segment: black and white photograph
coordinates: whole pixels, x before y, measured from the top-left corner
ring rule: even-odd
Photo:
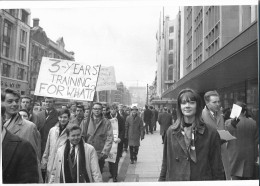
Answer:
[[[0,182],[4,184],[32,184],[86,183],[131,185],[135,184],[146,185],[209,185],[259,185],[259,60],[259,4],[258,0],[240,1],[186,1],[181,2],[152,0],[108,0],[54,1],[0,1],[0,52],[1,98],[1,159],[2,165]]]

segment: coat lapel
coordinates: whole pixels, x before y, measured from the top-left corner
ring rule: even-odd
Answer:
[[[187,156],[188,155],[190,154],[188,153],[184,139],[184,137],[181,132],[182,131],[177,131],[179,132],[175,133],[175,135],[174,135],[178,142],[181,147]]]

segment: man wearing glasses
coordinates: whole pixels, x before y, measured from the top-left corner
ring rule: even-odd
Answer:
[[[92,114],[91,115],[87,132],[87,137],[86,142],[90,144],[94,147],[97,152],[99,165],[101,173],[103,172],[103,168],[105,163],[105,159],[107,158],[110,151],[112,147],[113,140],[113,131],[112,126],[110,122],[107,118],[103,117],[102,110],[102,104],[100,103],[94,103],[92,110]]]

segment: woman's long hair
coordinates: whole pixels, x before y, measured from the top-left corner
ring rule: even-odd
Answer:
[[[177,122],[178,124],[179,125],[183,123],[184,121],[184,116],[181,110],[181,103],[183,100],[188,101],[196,101],[196,108],[195,119],[195,123],[196,125],[200,123],[202,121],[201,117],[203,108],[202,104],[202,100],[200,96],[197,92],[192,89],[188,88],[181,90],[178,96],[177,101],[177,120],[180,122]]]

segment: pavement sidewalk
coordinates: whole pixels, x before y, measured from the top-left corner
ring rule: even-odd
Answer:
[[[163,151],[163,147],[162,140],[159,130],[159,125],[157,125],[157,130],[156,132],[155,130],[153,134],[146,134],[144,140],[141,141],[141,144],[139,148],[139,152],[137,157],[138,159],[136,163],[134,164],[129,164],[124,181],[125,182],[154,182],[158,181],[159,176],[161,167]],[[127,158],[125,158],[125,161],[127,161]],[[130,162],[129,157],[128,160]]]

